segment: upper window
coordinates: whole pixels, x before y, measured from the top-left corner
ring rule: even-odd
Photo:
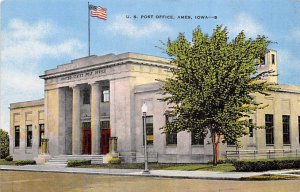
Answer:
[[[192,131],[191,134],[191,144],[194,145],[204,145],[204,139],[201,135],[196,133],[197,132]]]
[[[83,104],[90,104],[90,91],[88,89],[84,89],[83,92]]]
[[[233,141],[227,141],[227,145],[230,146],[236,146],[236,143]]]
[[[177,143],[177,133],[166,133],[166,144],[169,145],[176,145]],[[171,115],[166,115],[166,124],[167,124],[172,122],[177,118]]]
[[[107,86],[103,87],[102,87],[101,102],[109,102],[110,98],[110,96],[109,87]]]
[[[298,138],[300,144],[300,116],[298,116]]]
[[[283,144],[290,144],[290,116],[288,115],[284,115],[282,116],[283,130]]]
[[[265,56],[261,56],[263,57],[259,57],[261,58],[259,59],[262,66],[263,65],[265,64]]]
[[[44,124],[40,124],[39,127],[39,146],[41,146],[41,143],[43,137],[44,139],[45,127],[44,129]]]
[[[27,125],[27,147],[32,147],[32,125]]]
[[[15,126],[15,147],[19,147],[20,145],[20,126]]]
[[[253,137],[253,127],[249,126],[251,127],[249,127],[249,137]],[[249,119],[249,120],[250,126],[252,124],[253,123],[253,119]]]
[[[82,122],[82,129],[84,130],[91,129],[91,122]]]
[[[271,58],[272,64],[275,64],[275,54],[271,54]]]
[[[110,121],[100,121],[100,128],[103,129],[109,129],[110,127]]]
[[[274,122],[273,115],[271,114],[266,114],[265,117],[265,125],[266,141],[266,145],[274,145]]]

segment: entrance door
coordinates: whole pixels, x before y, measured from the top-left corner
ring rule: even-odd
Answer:
[[[86,129],[88,130],[83,130],[83,143],[82,154],[91,154],[91,129]]]
[[[101,154],[107,154],[109,151],[109,143],[110,133],[110,129],[102,129],[101,132]]]

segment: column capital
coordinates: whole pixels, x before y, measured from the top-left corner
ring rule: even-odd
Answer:
[[[69,85],[70,88],[75,89],[80,88],[80,85],[79,84],[75,84],[73,85]]]
[[[89,81],[88,84],[92,86],[93,85],[99,85],[99,81]]]

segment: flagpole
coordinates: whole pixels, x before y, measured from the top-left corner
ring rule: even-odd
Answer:
[[[88,1],[88,54],[90,57],[90,6]]]

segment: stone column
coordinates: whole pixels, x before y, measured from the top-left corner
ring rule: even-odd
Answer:
[[[100,154],[100,136],[101,138],[100,129],[100,87],[99,82],[95,82],[90,84],[91,86],[91,121],[92,147],[92,154]]]
[[[72,118],[72,154],[75,155],[81,154],[81,141],[80,136],[81,138],[80,121],[80,88],[77,84],[76,86],[72,87],[73,91],[73,99]]]

